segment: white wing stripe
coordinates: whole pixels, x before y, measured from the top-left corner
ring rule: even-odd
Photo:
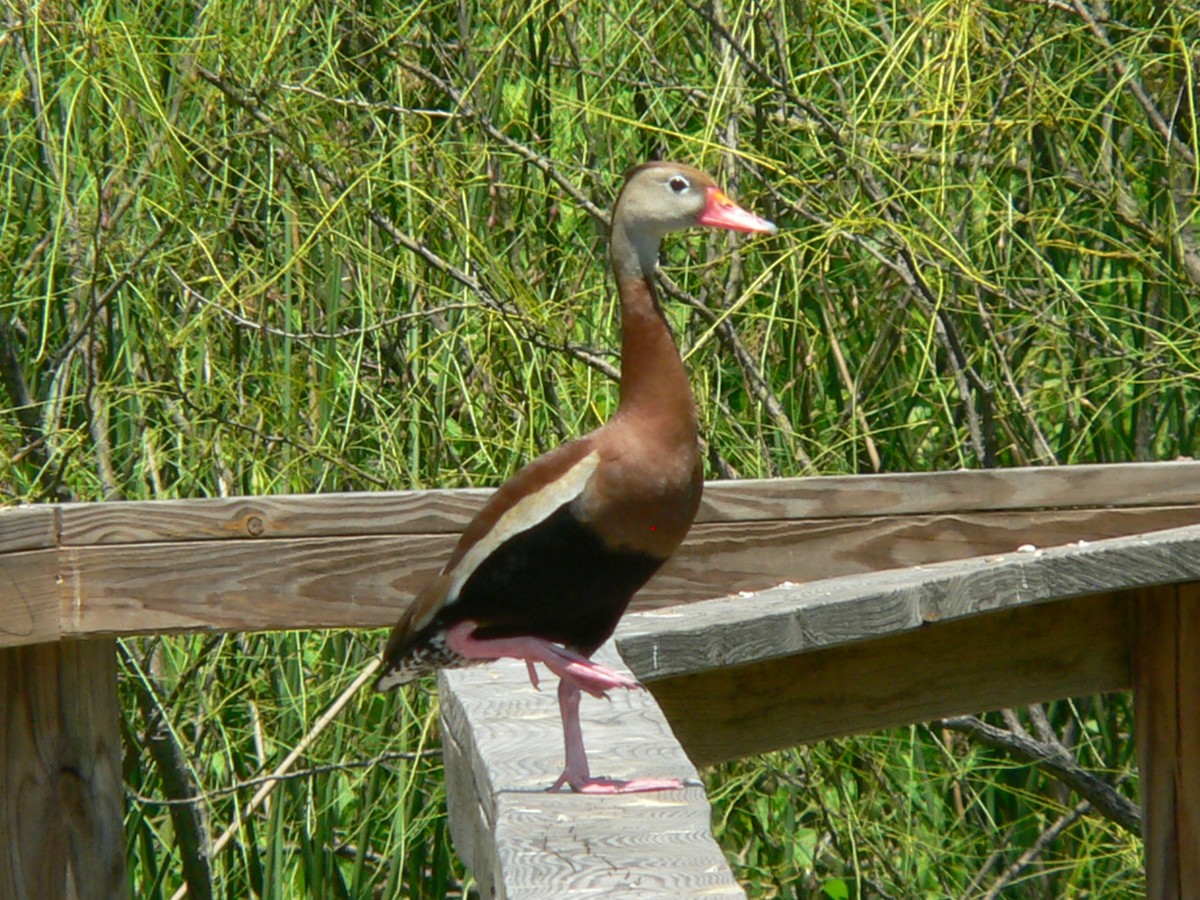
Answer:
[[[495,549],[514,536],[538,525],[562,506],[580,495],[599,464],[600,458],[598,452],[594,451],[584,457],[561,476],[537,491],[522,498],[504,513],[486,535],[471,547],[454,570],[447,594],[448,598],[456,599],[461,588],[482,562],[488,558]]]

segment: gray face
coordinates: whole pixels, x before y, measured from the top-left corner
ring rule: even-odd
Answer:
[[[709,179],[698,171],[682,165],[660,164],[645,167],[634,173],[623,190],[619,206],[620,213],[632,229],[656,237],[694,225],[706,205]]]

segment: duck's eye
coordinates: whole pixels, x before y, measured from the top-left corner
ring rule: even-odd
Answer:
[[[690,187],[690,183],[687,178],[680,175],[676,175],[671,178],[668,183],[670,187],[675,193],[680,194],[686,192]]]

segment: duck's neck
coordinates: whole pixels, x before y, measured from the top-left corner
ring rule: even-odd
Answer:
[[[670,429],[676,439],[695,441],[697,427],[694,403],[686,372],[671,332],[656,298],[654,276],[660,240],[657,236],[631,235],[618,218],[614,223],[611,247],[613,269],[616,277],[621,305],[622,357],[619,415],[647,417]]]

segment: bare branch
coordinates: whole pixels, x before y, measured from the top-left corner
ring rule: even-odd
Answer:
[[[1017,758],[1034,764],[1081,795],[1102,815],[1136,835],[1141,835],[1141,811],[1136,805],[1116,791],[1114,787],[1081,767],[1061,744],[1053,745],[1034,739],[1022,730],[1005,730],[989,724],[974,716],[961,716],[942,720],[941,726],[967,735],[982,744],[1001,750]]]
[[[166,797],[179,846],[184,879],[192,896],[201,900],[210,900],[213,895],[210,855],[211,838],[209,832],[205,797],[199,793],[191,766],[170,721],[157,678],[140,664],[120,641],[117,648],[127,667],[135,671],[138,676],[127,680],[132,686],[143,723],[142,742],[153,760]]]

